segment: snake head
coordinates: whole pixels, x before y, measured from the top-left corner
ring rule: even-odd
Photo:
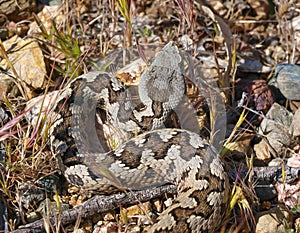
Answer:
[[[153,101],[157,101],[163,103],[165,110],[170,110],[175,108],[179,103],[184,95],[185,91],[185,86],[183,74],[183,60],[176,45],[171,41],[159,52],[153,62],[143,74],[142,74],[139,86],[139,95],[144,105],[148,106],[152,105]]]

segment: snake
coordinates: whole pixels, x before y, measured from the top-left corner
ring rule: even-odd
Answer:
[[[230,191],[228,177],[222,160],[214,147],[197,133],[185,129],[175,128],[168,120],[172,114],[176,114],[175,109],[185,95],[184,68],[184,61],[176,45],[171,41],[157,54],[154,60],[142,75],[138,87],[134,89],[128,88],[116,77],[106,72],[91,71],[76,78],[61,92],[54,110],[56,117],[50,129],[51,149],[58,159],[60,167],[69,182],[85,190],[108,194],[114,192],[122,190],[141,190],[153,187],[157,187],[167,184],[175,184],[178,188],[178,194],[171,205],[162,212],[153,224],[145,231],[150,232],[214,232],[219,228],[227,209]]]

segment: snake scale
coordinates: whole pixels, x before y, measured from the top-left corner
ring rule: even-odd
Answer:
[[[215,232],[220,225],[226,211],[227,202],[229,197],[229,182],[221,160],[214,148],[197,134],[184,129],[166,128],[168,118],[185,93],[183,73],[183,60],[176,46],[171,41],[159,52],[153,62],[142,75],[138,89],[138,95],[140,99],[137,104],[133,99],[134,92],[127,89],[122,82],[107,73],[95,72],[89,72],[73,80],[61,94],[55,109],[57,115],[56,120],[51,128],[51,140],[53,153],[57,155],[65,175],[69,182],[78,186],[85,190],[93,190],[102,193],[110,193],[120,188],[130,190],[139,190],[169,184],[176,184],[178,188],[178,195],[171,206],[165,210],[146,232]],[[112,145],[115,149],[109,150]]]

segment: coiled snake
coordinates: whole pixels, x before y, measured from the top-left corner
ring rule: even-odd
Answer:
[[[170,41],[157,55],[154,61],[143,74],[138,88],[139,96],[142,103],[137,104],[131,100],[132,92],[126,89],[120,81],[106,73],[96,72],[90,72],[75,79],[62,93],[55,110],[57,117],[52,127],[51,139],[53,152],[61,159],[62,168],[67,179],[72,183],[85,189],[106,193],[114,191],[116,187],[125,189],[138,190],[170,183],[178,185],[178,195],[171,206],[166,209],[158,218],[156,222],[147,232],[213,232],[219,227],[225,212],[229,194],[229,187],[227,175],[224,170],[221,160],[212,146],[197,134],[183,129],[164,128],[168,117],[184,95],[183,62],[177,47]],[[114,143],[116,149],[105,152]],[[109,143],[103,141],[106,138]]]

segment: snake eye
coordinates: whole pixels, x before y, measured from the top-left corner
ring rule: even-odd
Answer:
[[[100,98],[102,99],[99,99],[98,104],[102,106],[103,105],[105,105],[105,101],[104,98]]]

